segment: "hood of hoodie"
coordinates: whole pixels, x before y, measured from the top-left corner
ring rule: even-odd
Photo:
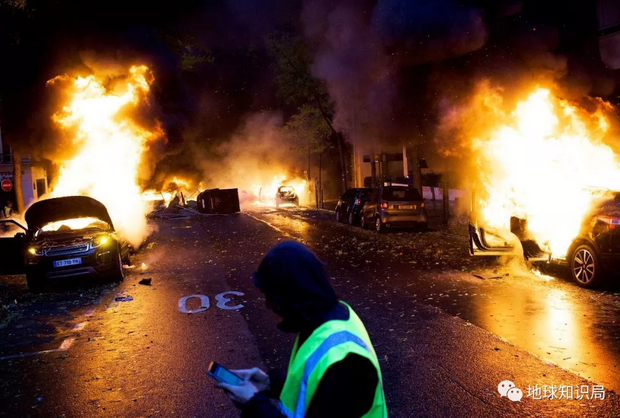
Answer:
[[[271,299],[275,306],[274,311],[284,319],[279,326],[282,330],[289,332],[299,332],[307,324],[313,323],[313,316],[319,317],[337,305],[338,298],[324,269],[324,265],[310,249],[301,243],[288,241],[276,245],[265,256],[254,275],[256,286]]]

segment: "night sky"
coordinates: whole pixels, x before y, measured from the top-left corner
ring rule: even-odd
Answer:
[[[489,79],[511,90],[535,78],[557,82],[568,99],[578,99],[588,94],[614,100],[618,95],[618,75],[601,64],[598,50],[596,2],[584,0],[567,2],[556,0],[547,1],[357,0],[274,1],[234,0],[162,2],[51,0],[0,0],[0,92],[2,100],[2,128],[6,141],[34,155],[57,136],[49,117],[58,107],[58,95],[44,83],[59,74],[86,74],[111,65],[147,64],[152,68],[156,80],[152,90],[157,102],[156,111],[169,139],[164,155],[173,155],[186,166],[188,151],[196,146],[207,149],[227,141],[253,113],[277,111],[285,120],[297,110],[277,94],[276,69],[264,41],[276,32],[303,38],[312,54],[311,74],[326,86],[334,108],[334,127],[343,129],[353,112],[364,127],[368,140],[392,145],[421,140],[429,154],[443,99],[457,102],[466,98],[480,79]],[[203,59],[190,67],[184,61],[183,47]],[[170,157],[162,166],[175,170]]]

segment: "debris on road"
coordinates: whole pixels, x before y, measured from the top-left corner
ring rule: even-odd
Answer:
[[[144,285],[151,285],[152,278],[146,278],[141,280],[140,279],[139,284]]]
[[[486,277],[486,278],[482,276],[477,274],[473,274],[473,276],[482,280],[496,280],[504,278],[504,276],[496,276]]]
[[[134,298],[130,295],[128,295],[124,292],[120,292],[122,293],[118,293],[115,297],[115,301],[122,302],[126,302],[134,300],[132,299]]]

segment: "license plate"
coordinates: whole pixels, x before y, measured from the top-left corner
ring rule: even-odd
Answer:
[[[400,204],[399,209],[408,210],[414,209],[414,206],[412,205],[401,205]]]
[[[82,262],[81,258],[74,258],[76,259],[71,259],[54,261],[54,264],[53,262],[54,267],[63,267],[77,265],[81,264]]]

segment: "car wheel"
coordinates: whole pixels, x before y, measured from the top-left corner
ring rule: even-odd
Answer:
[[[39,293],[45,291],[45,284],[43,276],[39,274],[31,273],[27,273],[26,277],[28,289],[33,293]]]
[[[124,280],[125,276],[122,257],[121,253],[119,248],[117,255],[117,260],[113,268],[110,279],[113,281],[117,281],[121,282]]]
[[[597,254],[593,247],[588,244],[580,245],[572,252],[570,266],[571,276],[579,286],[586,288],[592,288],[598,286],[602,280],[602,276],[603,276]]]
[[[348,219],[348,223],[353,226],[357,225],[355,224],[357,223],[355,218],[356,218],[354,213],[351,211],[349,214]]]
[[[363,213],[361,213],[360,218],[360,227],[363,229],[367,229],[368,227],[366,222],[365,217]]]
[[[336,221],[340,223],[344,222],[343,221],[342,213],[341,209],[337,209],[336,212]]]
[[[385,230],[385,228],[381,221],[381,217],[377,217],[375,223],[375,228],[377,233],[383,233]]]

